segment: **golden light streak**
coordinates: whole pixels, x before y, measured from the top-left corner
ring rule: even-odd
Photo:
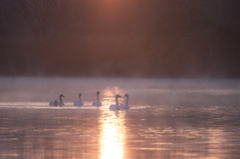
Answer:
[[[101,159],[123,159],[124,150],[125,142],[125,134],[126,132],[124,122],[125,124],[124,114],[122,113],[119,114],[119,118],[117,113],[108,110],[105,112],[104,110],[101,115],[103,117],[100,119],[101,127],[101,133],[100,138],[101,150]]]

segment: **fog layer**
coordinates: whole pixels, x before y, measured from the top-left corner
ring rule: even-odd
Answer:
[[[237,80],[199,80],[177,79],[176,80],[170,79],[155,79],[105,78],[29,78],[24,77],[20,78],[0,78],[0,101],[1,105],[9,105],[9,103],[16,105],[36,105],[34,104],[48,106],[50,101],[59,99],[59,95],[62,94],[66,96],[63,100],[66,105],[73,106],[73,102],[78,99],[78,93],[82,93],[82,99],[85,105],[91,105],[96,99],[96,91],[100,91],[100,99],[105,107],[115,103],[115,95],[120,94],[123,98],[118,99],[121,104],[126,102],[124,96],[127,92],[130,96],[129,105],[134,107],[149,106],[169,106],[198,107],[205,106],[210,107],[215,106],[238,107],[240,103],[240,82]]]

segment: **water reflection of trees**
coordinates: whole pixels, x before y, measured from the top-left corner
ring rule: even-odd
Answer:
[[[159,108],[149,111],[149,109],[136,110],[136,113],[130,112],[130,116],[136,120],[129,120],[127,124],[127,133],[136,135],[134,137],[128,138],[126,140],[128,147],[133,147],[126,152],[127,153],[133,154],[133,158],[152,158],[156,157],[167,158],[206,157],[216,157],[231,158],[238,154],[236,150],[240,147],[232,138],[238,138],[238,134],[236,130],[240,130],[236,123],[240,121],[239,116],[233,118],[230,114],[231,110],[220,107],[211,107],[211,110],[207,107],[200,107],[199,110],[193,107],[179,107],[175,107],[163,109]],[[231,153],[226,153],[230,144],[232,148]],[[233,122],[230,120],[236,120]]]
[[[99,109],[82,109],[76,110],[64,109],[45,109],[1,109],[0,114],[0,158],[8,159],[16,157],[21,159],[28,158],[48,158],[46,159],[57,158],[63,159],[72,158],[98,158],[106,137],[109,133],[103,134],[103,129],[107,132],[110,125],[116,134],[125,136],[121,142],[122,158],[134,158],[138,159],[145,158],[205,158],[209,157],[224,158],[235,158],[240,155],[239,152],[240,147],[239,130],[240,117],[239,116],[240,109],[232,106],[227,107],[215,106],[194,106],[188,105],[184,107],[184,103],[179,103],[179,106],[168,106],[137,108],[133,107],[128,111],[119,111],[117,117],[115,113],[103,108]],[[104,152],[108,152],[105,148]]]
[[[6,158],[10,158],[13,156],[17,156],[21,159],[28,158],[44,158],[48,159],[57,158],[80,158],[86,156],[89,158],[95,158],[98,153],[98,119],[94,120],[88,116],[95,116],[88,113],[84,113],[68,110],[38,110],[30,109],[32,110],[24,109],[15,110],[13,109],[8,109],[6,110],[2,110],[0,116],[4,119],[1,123],[1,127],[7,129],[0,129],[0,136],[4,142],[0,142],[0,154]],[[78,117],[81,116],[82,118]]]

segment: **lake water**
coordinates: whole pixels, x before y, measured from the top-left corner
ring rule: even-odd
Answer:
[[[96,79],[90,78],[6,78],[2,77],[0,80],[0,159],[7,159],[99,159],[153,159],[157,158],[178,159],[192,158],[209,159],[240,159],[240,80],[212,80],[200,79],[202,80],[172,79],[132,79],[100,78]],[[115,102],[114,95],[119,94],[122,96],[126,93],[130,94],[129,104],[131,108],[127,111],[110,111],[109,106]],[[60,94],[67,96],[63,99],[66,105],[62,107],[49,107],[48,104],[50,100],[57,100]],[[103,106],[98,108],[91,106],[92,101],[96,100],[96,91],[100,91],[100,96]],[[80,108],[73,106],[73,102],[78,99],[78,95],[81,91],[85,106]],[[119,102],[124,103],[126,99],[120,97]]]

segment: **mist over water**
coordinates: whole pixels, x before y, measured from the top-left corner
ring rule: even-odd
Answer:
[[[88,103],[91,103],[96,97],[96,91],[100,91],[101,93],[100,99],[104,99],[105,96],[113,97],[117,94],[123,95],[127,93],[131,95],[131,103],[135,105],[143,104],[146,105],[175,104],[180,104],[181,102],[200,103],[211,105],[221,105],[225,102],[235,102],[235,104],[239,104],[239,93],[240,85],[239,80],[223,79],[169,79],[162,79],[132,78],[56,78],[19,77],[14,78],[8,77],[2,77],[0,80],[0,98],[1,102],[48,102],[52,100],[58,100],[60,94],[64,94],[67,97],[63,98],[65,102],[72,102],[78,99],[78,93],[83,93],[82,99]]]
[[[213,159],[240,158],[240,97],[240,59],[239,49],[240,33],[240,1],[213,0],[209,1],[197,0],[192,1],[188,0],[0,0],[0,159],[69,159],[136,159],[167,158],[171,159],[200,158]],[[126,103],[125,93],[129,94],[130,110],[110,111],[109,106],[115,103],[115,95],[120,94],[119,103]],[[58,100],[60,94],[64,95],[63,99],[64,107],[50,107],[48,102]],[[100,91],[100,100],[104,106],[94,108],[91,103],[97,99],[96,91]],[[77,99],[80,92],[85,106],[79,107],[73,106],[73,102]]]
[[[217,79],[213,80],[199,79],[194,80],[190,79],[161,79],[105,78],[42,78],[20,77],[16,78],[2,77],[0,81],[0,156],[5,159],[16,158],[80,158],[122,159],[145,158],[215,158],[219,159],[232,158],[239,158],[240,138],[239,132],[240,128],[240,106],[240,84],[239,80],[229,80]],[[129,104],[131,108],[127,111],[110,111],[109,106],[115,103],[114,95],[119,94],[122,96],[127,93],[130,95]],[[63,100],[66,106],[60,107],[48,107],[49,101],[56,100],[61,93],[66,96]],[[100,100],[104,105],[98,108],[91,106],[92,102],[96,99],[96,91],[100,91]],[[73,102],[78,99],[78,93],[82,92],[82,99],[85,105],[81,108],[73,106]],[[119,104],[125,103],[125,99],[120,97]]]

